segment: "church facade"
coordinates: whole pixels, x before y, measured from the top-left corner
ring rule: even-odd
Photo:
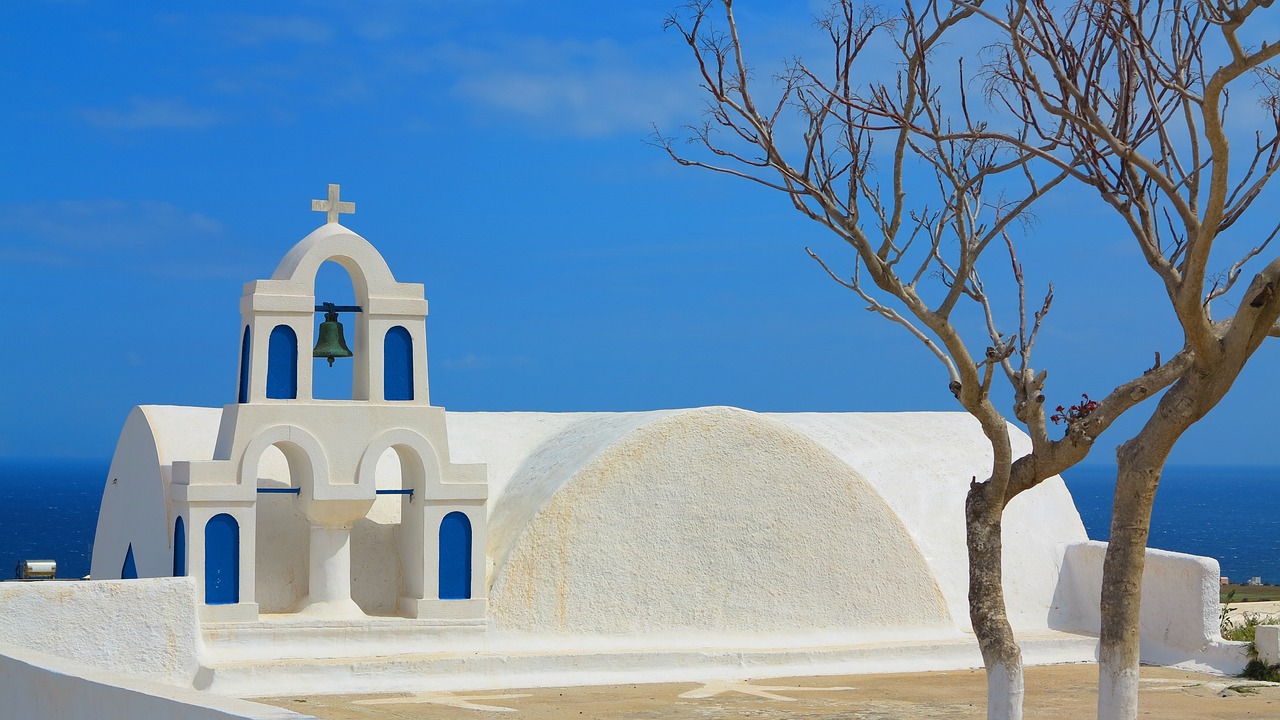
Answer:
[[[246,283],[240,302],[239,368],[232,402],[221,408],[138,405],[125,422],[104,488],[90,574],[94,580],[187,577],[194,587],[195,654],[177,665],[202,689],[237,695],[598,682],[955,667],[980,665],[969,622],[964,504],[970,478],[990,471],[990,448],[977,422],[965,413],[758,413],[726,407],[615,413],[451,412],[430,403],[423,285],[398,281],[374,246],[336,220],[351,209],[332,186],[329,200],[314,203],[330,220],[289,249],[270,278]],[[1053,477],[1008,505],[1003,527],[1006,606],[1030,662],[1088,661],[1095,651],[1103,545],[1089,542],[1066,485]],[[1243,662],[1240,649],[1216,637],[1216,562],[1152,551],[1144,600],[1144,660],[1229,669]],[[315,279],[323,263],[339,265],[350,278],[355,304],[341,307],[316,296]],[[351,363],[351,398],[316,398],[313,372],[327,372],[326,362]],[[1017,453],[1031,443],[1014,429]],[[156,593],[187,586],[159,583]]]
[[[270,279],[246,283],[242,299],[238,401],[218,411],[194,408],[139,407],[126,422],[104,494],[91,577],[191,575],[204,599],[203,618],[226,621],[257,620],[261,610],[330,617],[364,615],[352,596],[352,541],[378,502],[395,504],[396,538],[382,532],[376,552],[395,561],[377,563],[396,580],[396,596],[375,601],[376,610],[394,610],[407,616],[484,619],[487,486],[483,466],[451,463],[443,408],[430,406],[426,357],[426,302],[421,284],[397,282],[380,254],[367,241],[338,224],[333,212],[330,221],[288,251]],[[314,281],[321,264],[334,261],[349,274],[357,305],[345,309],[354,322],[352,399],[316,400],[312,394],[317,312],[331,316],[330,307],[316,304]],[[163,502],[164,534],[154,526]],[[390,581],[368,579],[370,586]]]

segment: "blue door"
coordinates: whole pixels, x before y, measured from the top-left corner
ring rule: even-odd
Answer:
[[[173,550],[173,577],[179,577],[186,576],[186,548],[185,525],[182,517],[178,516],[175,524]]]
[[[131,544],[128,547],[121,573],[121,579],[137,579],[138,577],[134,556]]]
[[[239,602],[239,530],[237,521],[230,515],[224,513],[214,516],[207,524],[205,530],[205,603],[210,605],[219,604],[233,604]]]
[[[471,595],[471,555],[472,533],[471,525],[465,513],[455,511],[446,515],[441,522],[439,534],[439,599],[469,599]]]

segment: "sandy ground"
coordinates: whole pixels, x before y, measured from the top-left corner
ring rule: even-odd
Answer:
[[[770,679],[736,682],[683,683],[461,692],[429,692],[406,695],[343,695],[265,698],[258,701],[306,713],[325,720],[423,720],[509,718],[556,720],[563,718],[616,718],[626,720],[885,720],[980,719],[985,717],[985,681],[981,670],[947,672]],[[1156,667],[1143,667],[1140,717],[1194,720],[1238,720],[1244,718],[1280,718],[1280,686]],[[1091,663],[1027,668],[1026,720],[1095,717],[1097,666]],[[1280,623],[1280,602],[1232,603],[1226,618],[1239,623],[1248,615],[1275,616]]]
[[[739,682],[684,683],[419,694],[282,697],[257,700],[329,720],[378,719],[414,720],[516,718],[531,720],[561,720],[565,718],[615,718],[629,720],[865,720],[984,719],[985,680],[981,669],[949,672],[770,679]],[[1280,718],[1280,686],[1155,667],[1143,667],[1139,717],[1197,720],[1238,720],[1246,718]],[[1095,718],[1097,666],[1092,663],[1035,667],[1027,669],[1026,719]]]

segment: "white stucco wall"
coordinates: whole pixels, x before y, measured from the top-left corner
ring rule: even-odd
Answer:
[[[1245,653],[1246,643],[1226,641],[1221,637],[1219,625],[1219,564],[1210,558],[1148,548],[1142,582],[1142,599],[1139,628],[1142,662],[1235,674],[1241,672],[1247,659]],[[1103,542],[1089,541],[1068,545],[1051,623],[1055,629],[1096,633],[1100,630],[1100,600],[1103,564],[1107,545]]]
[[[957,629],[968,628],[967,569],[963,506],[971,477],[985,478],[990,472],[990,447],[975,420],[963,413],[783,413],[756,415],[739,411],[751,416],[780,422],[836,457],[844,471],[857,473],[896,515],[926,560]],[[664,419],[705,410],[633,413],[448,413],[451,454],[458,462],[485,462],[489,469],[491,500],[490,555],[500,571],[519,536],[569,481],[632,434]],[[1011,620],[1018,629],[1046,629],[1066,544],[1086,540],[1085,530],[1065,485],[1057,477],[1016,498],[1007,510],[1004,524],[1006,596]],[[740,456],[710,445],[704,446],[706,462],[743,463]],[[1026,450],[1030,441],[1014,429],[1015,451]],[[789,469],[792,483],[805,476]]]
[[[908,413],[783,413],[767,414],[814,439],[866,478],[899,516],[930,561],[953,617],[968,626],[968,585],[964,506],[971,479],[983,480],[990,476],[992,452],[978,422],[965,412],[916,412]],[[1046,628],[1066,544],[1087,540],[1085,529],[1066,485],[1056,476],[1013,499],[1003,517],[1003,551],[1005,596],[1009,618],[1016,629]],[[1030,441],[1019,429],[1010,427],[1015,456],[1030,451]]]
[[[541,472],[569,473],[585,464],[600,450],[627,433],[654,420],[680,412],[680,409],[646,412],[622,413],[582,412],[549,413],[541,412],[447,412],[450,455],[456,463],[484,463],[488,470],[489,494],[489,516],[493,516],[496,504],[491,500],[507,493],[507,487],[516,475],[535,475]],[[517,503],[504,503],[504,512],[513,512]]]
[[[195,584],[187,577],[130,580],[10,582],[0,583],[0,639],[12,646],[29,648],[102,668],[177,686],[191,686],[200,667],[201,638],[196,609]]]
[[[1270,665],[1280,663],[1280,626],[1274,625],[1263,625],[1256,627],[1255,644],[1260,660]]]
[[[603,416],[595,434],[609,440],[590,455],[577,443],[567,443],[558,465],[544,446],[515,473],[494,511],[490,546],[495,565],[490,596],[490,618],[498,631],[639,637],[644,641],[699,642],[742,634],[859,631],[868,639],[890,629],[927,628],[944,635],[952,625],[931,570],[899,520],[863,478],[806,437],[773,420],[734,408],[709,408],[675,413]]]
[[[0,643],[0,716],[17,720],[130,720],[149,719],[180,720],[316,720],[313,716],[303,715],[286,709],[145,681],[133,675],[107,670],[28,649]]]

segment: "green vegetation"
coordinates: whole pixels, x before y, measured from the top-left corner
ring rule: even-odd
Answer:
[[[1247,602],[1251,600],[1237,599],[1237,588],[1245,586],[1231,586],[1231,589],[1224,588],[1223,603],[1220,613],[1220,627],[1222,637],[1227,640],[1246,642],[1250,643],[1248,650],[1250,659],[1240,676],[1247,679],[1271,682],[1280,682],[1280,663],[1268,664],[1261,659],[1255,645],[1257,626],[1280,624],[1280,616],[1246,612],[1239,618],[1228,618],[1232,601]],[[1265,587],[1270,588],[1275,586],[1247,586],[1251,588]]]
[[[1257,658],[1251,658],[1240,676],[1247,679],[1269,682],[1280,682],[1280,663],[1269,665]]]
[[[1220,602],[1226,603],[1231,602],[1249,602],[1280,601],[1280,586],[1272,585],[1263,585],[1255,586],[1236,584],[1222,585],[1220,597]]]
[[[1273,625],[1280,624],[1280,616],[1245,612],[1242,618],[1228,620],[1224,619],[1222,623],[1222,637],[1227,640],[1247,642],[1254,642],[1256,635],[1256,628],[1261,625]]]

